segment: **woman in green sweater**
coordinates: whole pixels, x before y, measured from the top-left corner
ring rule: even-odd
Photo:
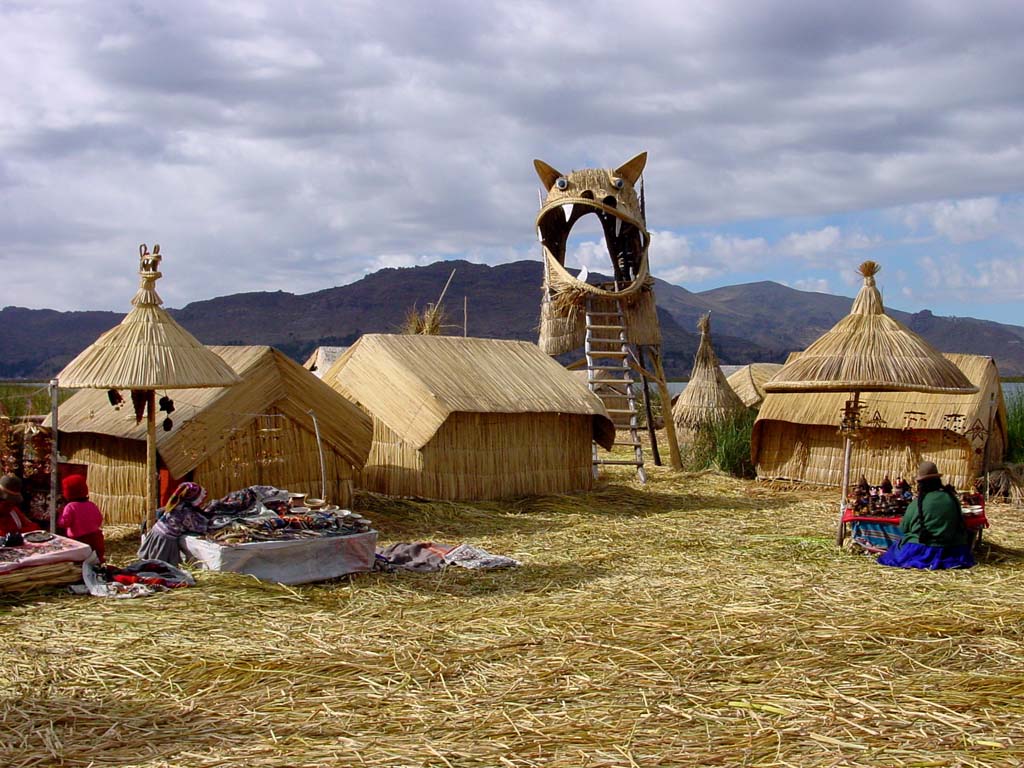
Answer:
[[[878,563],[894,567],[930,569],[969,568],[975,564],[959,500],[952,486],[942,484],[941,476],[934,462],[921,462],[917,477],[917,496],[910,504],[900,523],[901,541],[879,557]]]

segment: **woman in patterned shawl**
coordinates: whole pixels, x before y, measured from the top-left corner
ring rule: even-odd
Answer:
[[[161,560],[172,565],[178,565],[181,560],[179,537],[192,533],[202,534],[206,532],[209,524],[209,519],[202,507],[207,492],[200,485],[187,481],[178,486],[167,502],[164,513],[160,515],[152,530],[145,536],[138,551],[138,558],[142,560],[151,559]]]

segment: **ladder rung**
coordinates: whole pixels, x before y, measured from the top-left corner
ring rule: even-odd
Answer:
[[[633,414],[637,411],[630,409],[618,409],[606,408],[606,411],[610,414]]]
[[[618,384],[627,385],[636,384],[635,380],[629,379],[607,378],[596,378],[588,380],[588,383],[593,384]]]
[[[628,352],[608,350],[607,351],[601,350],[591,350],[588,354],[589,357],[624,357],[628,356]]]
[[[591,317],[621,317],[623,313],[619,312],[601,312],[592,311],[585,313]]]
[[[598,464],[615,465],[624,465],[643,466],[642,462],[635,460],[622,460],[602,459],[598,458],[594,463]]]
[[[624,326],[620,325],[589,324],[585,327],[590,330],[615,330],[620,331],[624,330]]]
[[[642,447],[642,443],[638,441],[614,441],[612,445],[617,445],[637,447]]]

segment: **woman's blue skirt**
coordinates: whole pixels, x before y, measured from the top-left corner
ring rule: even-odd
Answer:
[[[877,562],[883,565],[902,568],[914,568],[931,570],[969,568],[975,565],[973,553],[968,545],[947,547],[923,545],[915,542],[904,542],[891,547],[878,558]]]

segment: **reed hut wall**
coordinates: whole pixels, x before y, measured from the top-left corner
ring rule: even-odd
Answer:
[[[593,481],[591,444],[593,428],[590,417],[580,415],[455,413],[450,415],[423,449],[416,449],[378,419],[374,419],[374,439],[369,458],[357,482],[368,490],[388,495],[463,501],[497,499],[529,495],[552,494],[591,489]]]
[[[615,430],[600,399],[588,390],[581,376],[565,370],[535,345],[516,341],[454,337],[369,334],[361,338],[330,370],[324,380],[365,409],[373,420],[373,442],[367,463],[357,482],[367,489],[392,495],[444,499],[480,500],[539,493],[557,493],[592,487],[592,441],[610,449]]]
[[[352,477],[369,453],[373,424],[364,412],[286,356],[270,347],[210,347],[241,376],[243,382],[232,387],[172,391],[175,406],[172,431],[157,430],[158,461],[175,479],[189,478],[204,485],[212,499],[251,484],[269,484],[318,497],[321,492],[319,457],[310,410],[318,417],[324,453],[328,500],[344,506],[352,503]],[[136,522],[144,514],[145,470],[145,424],[136,424],[129,405],[115,411],[102,390],[80,390],[59,407],[60,451],[72,463],[87,464],[90,490],[109,522]]]
[[[992,467],[1003,459],[1007,443],[1007,414],[996,366],[991,358],[976,355],[946,354],[980,390],[977,394],[966,395],[884,392],[862,394],[862,427],[851,451],[852,476],[864,475],[870,482],[878,484],[887,474],[892,480],[901,475],[910,478],[922,460],[935,461],[946,481],[960,488],[970,488],[985,466]],[[751,451],[759,479],[792,481],[838,487],[842,480],[844,440],[838,431],[841,412],[849,395],[838,393],[767,393],[753,430]]]

